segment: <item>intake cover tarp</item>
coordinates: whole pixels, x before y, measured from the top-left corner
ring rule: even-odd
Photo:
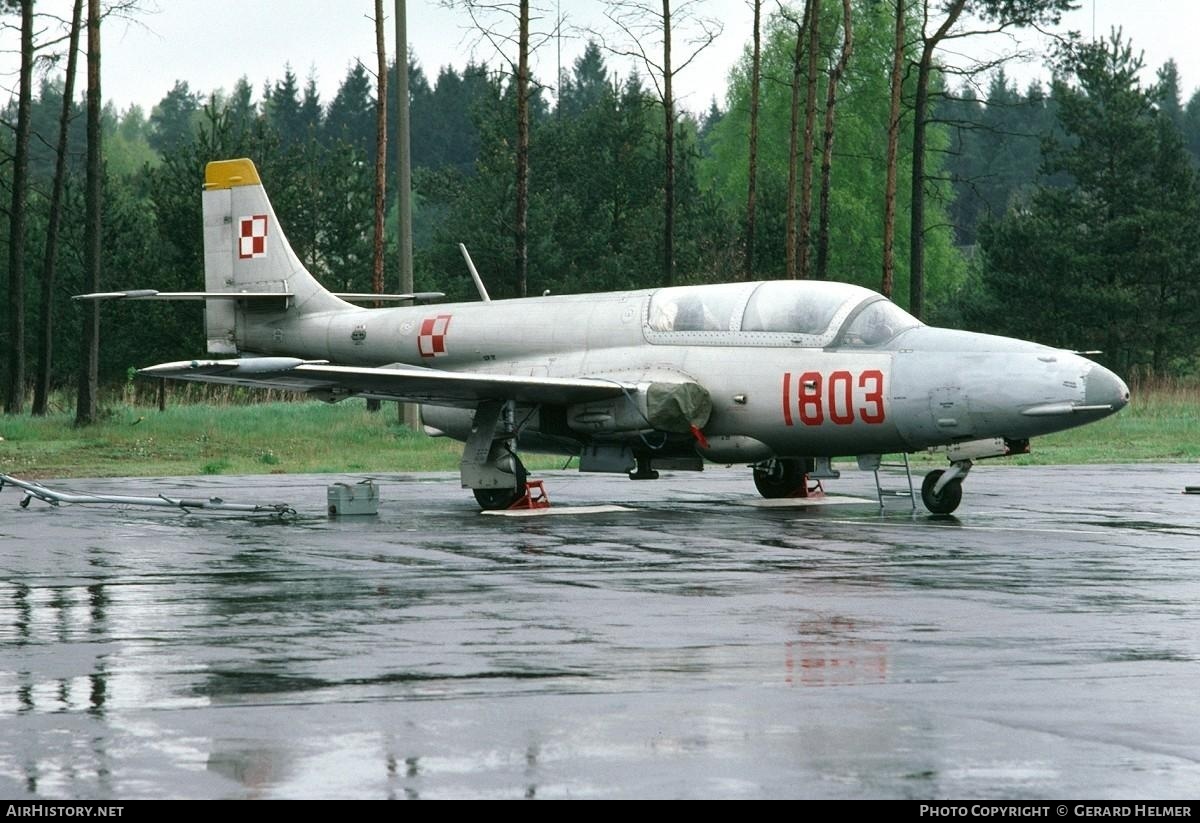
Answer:
[[[693,425],[701,429],[707,423],[712,410],[712,403],[708,391],[695,382],[686,382],[676,383],[656,382],[649,385],[646,400],[648,420],[655,429],[668,432],[687,433]]]

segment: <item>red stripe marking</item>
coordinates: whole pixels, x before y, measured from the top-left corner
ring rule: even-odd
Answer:
[[[783,374],[783,413],[784,421],[786,426],[793,426],[793,421],[790,406],[791,374],[788,371]]]

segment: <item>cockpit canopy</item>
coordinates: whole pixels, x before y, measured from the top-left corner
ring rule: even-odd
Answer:
[[[650,343],[687,343],[786,345],[812,347],[844,346],[851,347],[881,346],[900,332],[921,323],[880,294],[855,285],[824,281],[790,280],[666,288],[656,291],[649,300],[645,334]]]

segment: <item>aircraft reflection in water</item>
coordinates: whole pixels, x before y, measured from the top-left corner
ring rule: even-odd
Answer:
[[[465,441],[460,478],[484,508],[506,508],[523,496],[527,478],[518,450],[577,455],[581,471],[630,472],[632,478],[654,478],[656,469],[701,470],[704,461],[751,464],[756,485],[766,498],[808,494],[808,477],[835,477],[829,459],[856,455],[862,468],[876,468],[881,455],[948,446],[949,468],[929,473],[921,489],[926,507],[940,514],[956,509],[972,460],[1027,450],[1029,438],[1098,420],[1127,405],[1129,390],[1114,373],[1074,353],[1019,340],[925,326],[879,294],[853,285],[818,281],[772,281],[490,301],[475,272],[481,302],[371,309],[347,303],[364,295],[331,295],[312,277],[289,246],[251,160],[210,162],[203,194],[206,291],[193,293],[117,292],[85,298],[205,299],[208,351],[233,359],[188,361],[152,366],[141,373],[157,377],[301,391],[332,402],[351,396],[420,402],[428,431]]]
[[[112,676],[110,659],[91,639],[109,629],[109,587],[99,582],[88,585],[30,586],[23,582],[11,582],[11,594],[0,607],[0,633],[8,653],[5,674],[8,687],[0,692],[0,714],[7,719],[0,781],[8,777],[28,795],[69,796],[71,782],[82,774],[95,779],[96,790],[104,796],[112,792],[111,759],[106,738],[99,734],[76,739],[60,734],[49,734],[38,722],[19,722],[35,715],[87,717],[91,721],[104,721],[108,712]],[[46,649],[56,644],[71,648],[71,654],[47,656]]]

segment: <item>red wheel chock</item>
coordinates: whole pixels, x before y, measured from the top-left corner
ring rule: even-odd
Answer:
[[[526,490],[522,497],[507,508],[511,510],[536,509],[549,508],[551,504],[548,496],[544,488],[544,480],[529,480],[526,484]]]
[[[794,499],[799,498],[807,498],[811,499],[822,498],[825,496],[821,482],[818,480],[814,485],[810,486],[808,475],[805,474],[799,487],[787,496]]]

